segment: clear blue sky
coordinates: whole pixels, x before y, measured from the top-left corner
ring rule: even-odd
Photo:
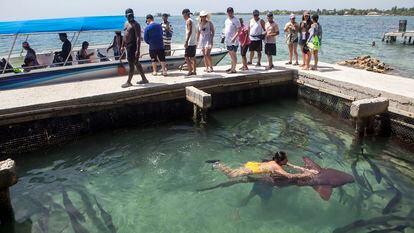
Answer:
[[[287,0],[283,1],[277,0],[230,0],[226,1],[218,0],[150,0],[145,1],[139,0],[0,0],[0,21],[9,20],[19,20],[45,18],[82,16],[95,15],[118,15],[123,14],[124,10],[129,7],[133,8],[138,16],[143,16],[149,13],[166,12],[174,15],[178,15],[184,7],[194,11],[206,10],[212,12],[224,11],[229,6],[233,6],[237,12],[249,12],[256,8],[260,10],[279,9],[295,10],[308,9],[331,9],[335,8],[339,9],[344,8],[372,8],[387,9],[396,5],[399,7],[414,7],[414,0]]]

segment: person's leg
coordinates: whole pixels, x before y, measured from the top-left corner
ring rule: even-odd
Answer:
[[[208,60],[206,53],[206,49],[204,48],[202,48],[203,60],[205,68],[205,70],[203,71],[208,72],[209,65]]]
[[[295,61],[297,61],[293,64],[298,65],[298,56],[297,47],[297,43],[294,43],[293,46],[293,52],[295,57]]]
[[[143,69],[141,64],[139,60],[137,59],[135,63],[135,65],[137,69],[141,76],[142,80],[136,83],[140,84],[144,84],[149,82],[146,77]]]
[[[196,74],[196,67],[197,69],[196,62],[196,57],[194,56],[191,58],[192,62],[192,72],[195,76]]]
[[[255,44],[253,40],[249,46],[250,55],[248,64],[252,64],[254,56],[255,48]]]
[[[248,195],[248,196],[242,199],[240,203],[240,206],[246,206],[252,198],[256,196],[256,193],[252,190],[251,190]]]
[[[220,163],[214,168],[216,168],[230,178],[232,178],[247,175],[251,173],[251,170],[248,169],[244,167],[241,167],[236,169],[232,169],[229,167]],[[234,56],[234,51],[233,54]]]
[[[122,88],[126,88],[127,87],[132,86],[132,83],[131,83],[135,69],[135,65],[133,61],[132,60],[128,60],[129,70],[127,82],[122,85]]]
[[[318,50],[314,50],[313,52],[314,58],[314,69],[317,70],[318,68]]]
[[[269,64],[268,69],[274,68],[273,67],[273,62],[272,55],[267,55]]]
[[[185,59],[187,66],[188,71],[188,75],[191,75],[192,69],[192,63],[190,59],[190,57],[186,56]]]
[[[288,64],[292,64],[293,52],[293,43],[289,43],[291,44],[288,44],[289,54],[289,60]]]
[[[152,69],[153,69],[152,73],[154,76],[157,75],[157,62],[153,61],[152,64]]]
[[[304,45],[301,44],[300,47],[301,52],[302,56],[302,65],[301,63],[300,67],[304,67],[306,63],[306,54],[304,52]]]
[[[164,76],[167,75],[167,68],[166,63],[167,62],[163,61],[159,63],[161,63],[162,71],[162,73]]]
[[[211,53],[211,48],[207,48],[206,51],[206,55],[208,59],[207,58],[208,64],[209,68],[210,66],[210,71],[213,71],[213,67]]]

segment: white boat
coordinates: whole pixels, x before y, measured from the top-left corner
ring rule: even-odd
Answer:
[[[15,72],[22,69],[8,69],[6,65],[0,72],[0,90],[8,89],[21,88],[40,85],[46,85],[66,82],[113,77],[118,75],[118,67],[122,64],[125,68],[129,68],[125,60],[120,61],[115,59],[112,50],[106,51],[107,45],[95,45],[88,48],[89,52],[94,52],[94,55],[90,58],[89,63],[81,64],[76,60],[76,54],[80,48],[72,48],[72,58],[71,65],[67,65],[68,60],[64,62],[63,66],[53,66],[54,51],[45,51],[36,54],[40,66],[31,68],[30,72]],[[12,52],[18,37],[23,35],[26,39],[33,34],[41,34],[74,33],[72,44],[76,44],[78,38],[80,33],[103,31],[111,31],[122,30],[125,19],[123,16],[99,16],[93,17],[36,20],[24,21],[0,22],[0,36],[7,36],[14,39],[13,45],[7,57],[7,63],[14,67],[18,64],[22,64],[24,58],[19,54],[13,56]],[[166,57],[168,69],[178,69],[182,68],[185,62],[184,55],[184,49],[179,45],[174,45],[171,51],[171,56]],[[142,43],[141,54],[141,63],[145,72],[152,72],[151,62],[147,50],[145,43]],[[213,65],[217,65],[226,55],[228,52],[220,48],[214,48],[211,53],[213,62]],[[203,55],[197,50],[196,58],[198,66],[202,66]]]

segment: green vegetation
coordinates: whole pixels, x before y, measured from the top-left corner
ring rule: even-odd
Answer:
[[[408,8],[399,8],[396,6],[390,9],[386,10],[376,9],[378,8],[370,9],[357,9],[353,8],[347,9],[339,9],[341,10],[333,9],[334,10],[322,9],[310,10],[310,14],[329,15],[391,15],[410,16],[414,16],[414,7]],[[272,10],[273,14],[278,15],[285,15],[293,13],[301,16],[304,10],[293,11],[285,10]],[[235,13],[238,15],[251,15],[251,13]],[[220,12],[212,14],[216,15],[223,15],[226,13]],[[265,14],[270,11],[263,11],[262,14]]]

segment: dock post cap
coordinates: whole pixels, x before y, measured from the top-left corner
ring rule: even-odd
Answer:
[[[379,98],[371,98],[359,100],[352,102],[352,104],[350,110],[350,115],[355,118],[367,117],[372,116],[386,112],[388,109],[389,104],[389,100],[387,98],[381,97],[377,97]]]

